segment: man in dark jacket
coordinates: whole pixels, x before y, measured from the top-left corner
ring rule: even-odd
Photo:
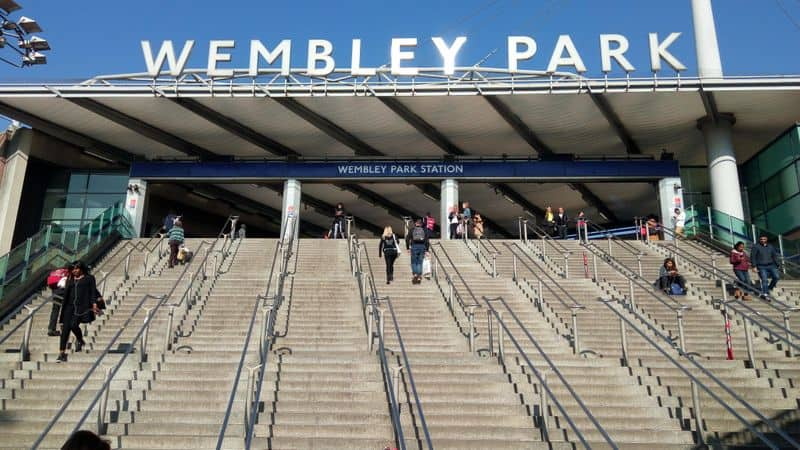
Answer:
[[[412,284],[420,284],[423,270],[423,261],[426,253],[430,247],[428,234],[422,224],[422,219],[415,219],[415,225],[406,236],[406,248],[410,250],[411,258],[411,266],[413,275],[412,280]]]
[[[761,296],[765,298],[776,285],[780,278],[778,269],[781,261],[781,255],[773,246],[769,244],[767,236],[763,235],[759,237],[759,243],[754,245],[751,251],[750,259],[751,263],[757,268],[761,284]],[[770,278],[769,285],[766,278]]]
[[[568,217],[565,212],[563,207],[559,207],[557,213],[554,218],[556,228],[560,239],[567,239],[568,221]]]

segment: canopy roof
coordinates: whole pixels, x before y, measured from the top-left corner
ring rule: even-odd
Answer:
[[[733,141],[738,161],[743,162],[800,119],[800,77],[764,77],[711,80],[671,78],[592,80],[565,75],[551,76],[535,73],[509,74],[499,70],[463,68],[450,77],[425,74],[414,78],[398,79],[382,73],[369,80],[334,74],[324,79],[266,73],[256,78],[205,79],[198,71],[188,71],[179,78],[153,80],[141,74],[100,77],[78,84],[0,84],[0,112],[110,160],[205,158],[221,156],[250,159],[386,156],[408,158],[437,158],[462,155],[492,157],[549,157],[567,153],[579,158],[659,158],[663,151],[672,152],[682,165],[706,165],[705,145],[696,123],[705,116],[720,121],[723,114],[734,116]],[[563,206],[569,211],[583,210],[591,217],[619,222],[656,209],[654,188],[646,183],[582,183],[578,180],[569,184],[462,184],[460,194],[501,228],[515,232],[517,215],[538,214],[546,205]],[[399,207],[415,214],[438,211],[437,187],[363,183],[349,186],[306,185],[303,193],[328,203],[344,202],[359,218],[378,226],[401,223],[385,211]],[[281,208],[279,194],[249,185],[223,187],[270,206]]]

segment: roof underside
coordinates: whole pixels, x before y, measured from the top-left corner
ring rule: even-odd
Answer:
[[[186,148],[239,158],[281,158],[291,151],[305,157],[341,158],[369,154],[408,158],[436,158],[448,154],[493,157],[507,156],[537,156],[550,153],[567,153],[582,157],[612,156],[624,157],[637,153],[658,158],[663,150],[673,153],[682,165],[706,165],[703,137],[697,127],[697,120],[708,114],[700,92],[711,93],[718,112],[734,114],[733,141],[738,161],[743,162],[800,119],[800,80],[752,80],[712,86],[688,82],[678,85],[652,80],[649,87],[637,84],[635,89],[610,89],[601,84],[552,89],[502,90],[481,89],[420,95],[410,91],[318,95],[230,90],[226,96],[215,89],[177,92],[183,101],[176,101],[176,92],[144,86],[0,86],[0,105],[3,113],[39,128],[38,120],[145,159],[188,158]],[[646,183],[608,183],[578,184],[509,183],[499,188],[482,183],[462,184],[460,195],[499,226],[513,233],[517,217],[534,208],[563,206],[569,211],[583,210],[599,219],[599,211],[610,211],[620,220],[656,210],[655,189]],[[377,196],[365,202],[363,191],[342,186],[305,184],[304,195],[329,203],[344,202],[359,217],[373,225],[401,227],[400,214],[376,199],[383,199],[416,214],[439,211],[432,186],[414,187],[396,182],[392,184],[360,184]],[[281,204],[278,192],[244,184],[224,188],[276,208]],[[327,218],[314,212],[306,219],[327,228]],[[522,196],[511,199],[506,188]]]

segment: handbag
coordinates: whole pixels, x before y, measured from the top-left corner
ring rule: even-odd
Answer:
[[[396,238],[396,235],[393,234],[394,245],[398,256],[401,255],[402,255],[402,251]]]

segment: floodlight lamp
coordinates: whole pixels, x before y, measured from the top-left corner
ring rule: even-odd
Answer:
[[[7,42],[6,38],[2,36],[0,36],[0,48],[4,48]]]
[[[33,35],[30,39],[26,40],[19,41],[20,48],[31,49],[37,51],[43,51],[50,50],[49,44],[47,40]]]
[[[34,52],[23,57],[23,66],[36,65],[40,65],[48,63],[46,57],[44,54],[38,52]]]
[[[4,20],[2,24],[2,28],[5,30],[12,31],[17,29],[17,24],[13,22],[8,20]]]
[[[42,30],[38,23],[33,19],[23,16],[18,20],[17,25],[26,33],[42,32]]]
[[[0,0],[0,9],[1,9],[7,14],[9,14],[14,11],[21,9],[21,6],[14,1],[12,0]]]

